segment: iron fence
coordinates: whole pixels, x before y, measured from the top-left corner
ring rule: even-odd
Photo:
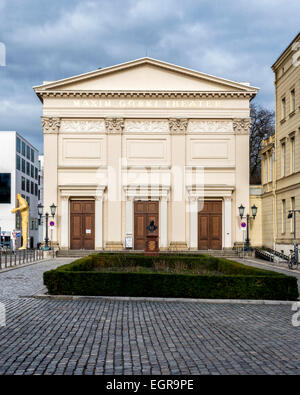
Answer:
[[[0,250],[0,270],[29,263],[38,261],[44,259],[44,252],[45,251],[37,249],[19,250],[12,251],[14,250],[2,250],[4,249]]]

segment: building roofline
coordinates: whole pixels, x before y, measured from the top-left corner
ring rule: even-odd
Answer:
[[[294,43],[298,40],[300,41],[300,32],[299,32],[290,43],[284,50],[277,59],[271,67],[273,72],[278,63],[280,63],[283,59],[287,52]]]
[[[99,75],[104,75],[116,71],[120,71],[129,68],[144,64],[150,64],[154,65],[198,78],[202,78],[206,79],[210,81],[237,88],[243,91],[251,91],[257,94],[259,88],[249,85],[215,76],[191,69],[173,64],[163,61],[148,57],[141,58],[122,63],[96,70],[55,81],[50,82],[42,85],[34,86],[33,88],[37,93],[37,91],[49,89],[68,84],[81,81],[82,79],[91,78]]]

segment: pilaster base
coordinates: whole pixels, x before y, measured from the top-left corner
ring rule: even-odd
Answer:
[[[187,243],[185,242],[171,242],[170,245],[169,250],[172,251],[187,251],[188,249]]]
[[[162,251],[168,251],[168,248],[166,247],[159,247],[159,250]]]
[[[243,248],[244,245],[245,247],[245,243],[241,242],[235,242],[234,245],[234,249],[239,249]]]
[[[105,246],[104,250],[109,251],[119,251],[124,249],[123,244],[122,242],[107,242]]]

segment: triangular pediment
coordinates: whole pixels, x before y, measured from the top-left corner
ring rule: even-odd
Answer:
[[[149,58],[143,58],[137,60],[84,74],[53,82],[49,82],[43,85],[34,88],[36,92],[41,91],[141,91],[180,91],[227,92],[233,91],[236,92],[257,92],[258,89],[244,84],[216,77],[153,59]]]

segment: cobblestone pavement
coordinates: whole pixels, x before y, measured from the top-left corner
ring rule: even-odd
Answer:
[[[0,297],[7,297],[11,299],[19,298],[19,296],[34,295],[32,294],[38,293],[45,289],[42,276],[43,272],[49,270],[54,269],[59,266],[73,261],[75,258],[61,258],[63,259],[50,260],[29,265],[25,266],[20,266],[9,270],[4,272],[0,272]]]
[[[6,306],[6,327],[0,327],[0,374],[186,374],[300,374],[300,327],[293,327],[291,321],[293,312],[290,305],[267,305],[213,304],[182,302],[167,303],[163,302],[100,300],[60,300],[25,298],[15,296],[39,291],[42,285],[41,273],[54,265],[50,261],[0,274],[1,300]],[[55,265],[66,263],[59,260]],[[15,277],[7,279],[7,275]]]

